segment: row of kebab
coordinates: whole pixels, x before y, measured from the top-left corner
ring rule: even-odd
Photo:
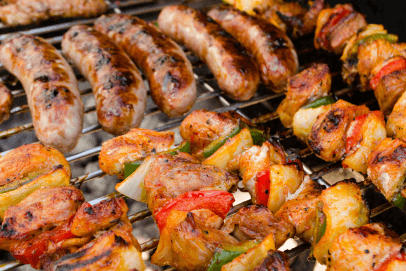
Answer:
[[[277,110],[280,120],[321,159],[330,162],[342,161],[342,165],[366,175],[387,199],[396,206],[403,208],[405,204],[406,145],[404,141],[402,106],[406,101],[403,91],[406,63],[404,45],[380,25],[367,24],[365,17],[348,4],[328,8],[323,0],[305,2],[237,1],[212,8],[207,15],[188,6],[177,5],[165,7],[158,16],[158,27],[135,17],[115,14],[99,17],[93,26],[74,26],[62,38],[62,53],[89,80],[95,96],[98,120],[105,131],[119,136],[103,143],[99,158],[100,170],[124,180],[115,187],[122,195],[147,204],[160,231],[160,240],[151,262],[161,266],[170,265],[180,270],[290,270],[288,256],[277,249],[289,238],[295,237],[312,245],[311,256],[330,270],[402,270],[406,268],[406,252],[398,235],[382,223],[369,223],[370,211],[357,184],[349,179],[324,189],[306,175],[299,160],[289,161],[282,146],[247,119],[234,112],[218,113],[196,109],[184,119],[179,130],[183,142],[174,147],[174,133],[135,128],[141,124],[146,102],[146,89],[137,67],[141,68],[148,82],[151,95],[158,107],[171,118],[188,113],[196,98],[196,86],[191,64],[177,42],[185,46],[207,64],[222,91],[235,100],[248,100],[254,95],[260,82],[275,92],[288,91]],[[145,270],[141,247],[132,234],[132,225],[127,216],[128,207],[123,199],[115,197],[92,204],[85,202],[81,191],[70,184],[71,168],[62,153],[73,150],[80,136],[83,120],[83,108],[74,72],[58,50],[41,38],[23,34],[14,34],[2,40],[0,46],[0,63],[20,80],[27,94],[36,133],[42,144],[22,145],[0,158],[0,249],[10,251],[15,258],[37,269],[56,270]],[[288,34],[295,38],[315,30],[314,46],[343,56],[343,80],[351,84],[359,80],[363,91],[373,90],[382,111],[371,111],[364,105],[354,105],[330,95],[332,77],[326,64],[318,64],[298,73],[298,58]],[[233,192],[241,180],[245,191],[250,192],[252,204],[227,217],[234,201]],[[27,12],[22,23],[11,17],[2,20],[12,25],[39,21],[41,13]],[[6,97],[2,111],[6,119],[12,103],[10,92],[2,87]],[[16,0],[0,8],[12,5],[23,13],[25,2]],[[46,15],[66,16],[48,7]],[[70,11],[65,14],[84,15]]]

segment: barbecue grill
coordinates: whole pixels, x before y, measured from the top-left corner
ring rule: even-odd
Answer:
[[[251,120],[267,114],[266,122],[262,124],[269,128],[272,135],[280,140],[291,160],[300,158],[306,171],[314,181],[326,186],[347,178],[353,178],[362,183],[364,194],[371,209],[372,221],[383,221],[392,225],[397,233],[402,235],[402,240],[406,239],[402,225],[406,225],[406,216],[401,210],[394,208],[371,186],[366,182],[361,174],[342,169],[341,163],[327,163],[317,158],[292,135],[292,130],[283,128],[274,112],[285,95],[271,93],[262,86],[251,100],[244,102],[237,102],[228,98],[221,92],[208,68],[196,56],[185,50],[193,65],[198,91],[198,98],[192,110],[204,108],[218,112],[234,110]],[[85,120],[81,138],[78,145],[72,152],[65,154],[72,168],[73,177],[72,184],[81,188],[87,201],[96,203],[109,197],[122,196],[113,189],[118,180],[116,177],[105,175],[98,167],[98,154],[101,149],[101,143],[113,137],[102,130],[97,121],[95,105],[90,84],[76,71],[82,97],[85,107]],[[0,66],[0,78],[11,89],[15,99],[10,119],[0,126],[0,149],[2,155],[12,149],[21,145],[38,141],[34,133],[24,91],[16,79]],[[328,63],[333,75],[332,92],[341,98],[356,104],[366,104],[372,109],[379,109],[372,92],[359,94],[356,86],[347,86],[342,82],[340,72],[341,66],[337,56],[314,50],[313,45],[313,36],[307,36],[294,41],[302,69],[309,67],[312,62]],[[134,236],[140,241],[147,264],[152,251],[157,245],[159,236],[157,228],[150,217],[151,213],[144,204],[131,200],[127,200],[130,209],[129,216],[134,228]],[[63,34],[72,26],[78,24],[92,24],[95,19],[74,18],[45,22],[39,25],[24,26],[12,28],[0,25],[0,41],[6,34],[20,31],[45,38],[59,49]],[[112,2],[107,1],[110,7],[108,12],[134,15],[146,20],[152,21],[156,19],[161,9],[168,4],[177,3],[177,1],[151,0],[124,0]],[[181,140],[177,129],[184,117],[169,119],[155,106],[150,97],[148,97],[148,105],[141,127],[160,131],[171,130],[176,132],[175,143]],[[291,260],[293,270],[313,270],[313,262],[305,266],[309,245],[290,240],[285,247],[291,246],[287,253]],[[31,270],[30,267],[20,267],[21,263],[13,259],[8,253],[0,252],[0,271],[9,270]],[[221,2],[214,0],[191,0],[186,3],[195,8],[204,10]],[[236,192],[236,204],[230,213],[236,212],[240,208],[249,204],[249,194],[245,192]],[[151,265],[149,270],[161,268]]]

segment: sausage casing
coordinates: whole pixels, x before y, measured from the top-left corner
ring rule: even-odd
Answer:
[[[202,60],[206,63],[213,74],[220,88],[233,99],[242,101],[249,100],[256,92],[259,82],[260,77],[258,67],[254,61],[244,50],[235,39],[230,36],[223,28],[206,15],[189,7],[173,5],[165,7],[161,12],[158,18],[158,23],[163,32],[168,35],[176,41],[182,43],[192,51]]]
[[[52,147],[62,152],[67,152],[73,149],[76,145],[80,137],[83,125],[83,118],[84,110],[79,91],[77,81],[72,69],[56,48],[41,38],[18,33],[8,36],[0,43],[0,61],[4,66],[8,70],[18,78],[22,84],[27,96],[28,103],[32,116],[35,132],[38,138],[44,145]]]
[[[0,84],[0,123],[1,123],[9,119],[10,115],[10,111],[13,103],[13,97],[10,90],[5,86],[2,84]]]
[[[98,120],[105,131],[115,135],[121,135],[140,125],[143,118],[147,99],[146,89],[140,73],[135,65],[128,56],[105,35],[97,31],[90,27],[82,25],[76,25],[69,30],[63,37],[62,44],[62,50],[64,55],[71,60],[78,69],[90,82],[95,96]]]
[[[170,117],[178,117],[189,111],[196,99],[197,93],[195,80],[193,76],[192,66],[181,48],[173,41],[152,24],[132,16],[119,14],[114,14],[100,17],[95,23],[95,29],[109,36],[117,44],[126,51],[139,68],[143,70],[149,83],[152,98],[159,108],[163,112]]]
[[[261,79],[264,84],[276,92],[282,92],[286,86],[288,78],[297,73],[299,66],[298,57],[292,42],[284,32],[265,20],[250,16],[232,7],[221,6],[211,9],[208,15],[218,23],[247,49],[255,57],[260,69]]]

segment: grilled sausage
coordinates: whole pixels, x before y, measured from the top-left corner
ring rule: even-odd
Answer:
[[[216,79],[219,86],[224,92],[234,99],[242,101],[249,100],[256,92],[259,82],[260,77],[257,65],[250,56],[245,53],[243,48],[219,25],[206,15],[189,7],[173,5],[165,7],[161,12],[158,18],[158,23],[163,32],[168,35],[176,41],[182,43],[191,50],[202,60],[206,63]]]
[[[297,54],[291,41],[286,34],[275,26],[268,22],[259,18],[253,17],[232,7],[221,6],[213,8],[208,15],[218,23],[247,49],[254,57],[260,68],[261,81],[269,88],[277,92],[282,92],[286,85],[288,78],[297,73],[299,64]]]
[[[10,111],[13,103],[13,97],[10,90],[5,86],[2,84],[0,84],[0,123],[1,123],[9,119],[10,115]]]
[[[104,0],[32,0],[28,1],[24,0],[14,0],[12,1],[6,1],[7,5],[0,6],[0,18],[5,24],[13,26],[18,25],[25,25],[53,18],[64,17],[74,17],[78,16],[85,17],[93,17],[105,12],[108,7]]]
[[[132,16],[113,14],[115,15],[103,16],[95,22],[95,29],[107,35],[117,43],[120,47],[124,49],[134,62],[142,69],[146,76],[149,83],[152,98],[159,108],[163,112],[170,117],[178,117],[188,112],[195,102],[197,94],[195,80],[193,76],[192,66],[181,48],[173,41],[152,24]]]
[[[105,131],[115,135],[121,135],[140,125],[143,118],[147,100],[147,93],[141,75],[131,59],[106,36],[90,27],[82,25],[76,25],[69,30],[63,37],[62,44],[62,50],[65,56],[70,59],[82,74],[88,79],[92,86],[96,102],[98,120]]]
[[[14,34],[5,38],[0,45],[0,63],[20,80],[26,92],[29,107],[31,112],[36,135],[43,144],[57,149],[62,152],[67,152],[73,149],[76,145],[80,137],[83,124],[83,118],[84,110],[80,95],[76,78],[70,66],[58,51],[51,45],[41,38],[23,34]]]

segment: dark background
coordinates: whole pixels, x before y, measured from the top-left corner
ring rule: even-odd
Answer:
[[[366,15],[366,19],[368,23],[383,24],[390,34],[391,33],[399,35],[399,42],[406,42],[406,0],[348,0],[344,1],[340,0],[326,0],[332,6],[338,3],[351,3],[357,9]]]

